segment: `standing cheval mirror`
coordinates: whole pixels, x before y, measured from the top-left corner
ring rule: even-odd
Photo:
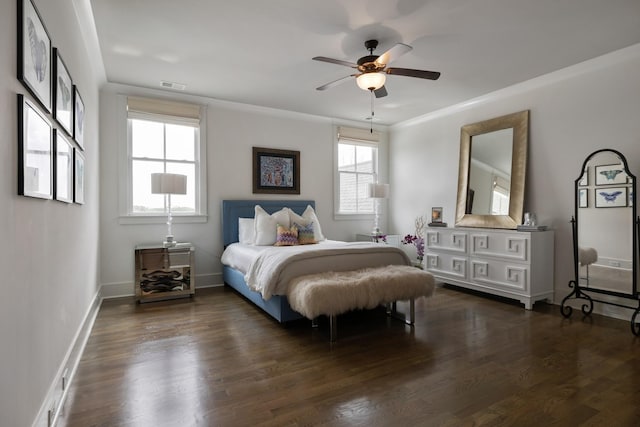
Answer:
[[[598,302],[634,310],[631,319],[631,329],[634,335],[640,336],[640,320],[638,316],[640,309],[638,282],[638,239],[639,223],[635,204],[636,178],[629,170],[626,158],[618,151],[611,149],[603,149],[594,152],[587,157],[575,182],[575,212],[572,220],[574,263],[574,279],[568,282],[573,291],[562,300],[561,311],[566,319],[572,315],[572,308],[565,303],[571,299],[583,299],[582,309],[583,315],[590,315],[593,309],[593,303]],[[635,300],[639,303],[637,307],[614,302],[610,299],[600,300],[593,297],[599,294]]]

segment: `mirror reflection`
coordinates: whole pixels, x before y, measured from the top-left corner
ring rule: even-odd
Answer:
[[[460,158],[458,173],[458,187],[455,226],[460,227],[473,227],[515,229],[522,222],[527,156],[529,111],[527,110],[483,121],[461,126]]]
[[[513,128],[509,128],[473,136],[471,140],[471,155],[469,173],[467,213],[479,215],[508,215],[509,211],[511,180],[511,169]]]
[[[585,164],[581,177],[576,184],[577,197],[576,208],[578,238],[579,284],[583,288],[630,295],[635,293],[633,276],[634,266],[634,222],[633,201],[634,177],[628,173],[623,160],[617,153],[609,150],[603,150],[592,155]]]

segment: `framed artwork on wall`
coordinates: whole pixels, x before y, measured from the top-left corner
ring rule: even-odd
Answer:
[[[253,193],[290,194],[300,194],[300,152],[296,151],[253,147]]]
[[[80,148],[84,150],[84,129],[85,111],[85,107],[81,96],[76,86],[74,84],[74,111],[73,118],[74,128],[73,135],[76,142]]]
[[[55,178],[54,193],[55,200],[69,203],[73,203],[73,179],[74,173],[73,150],[72,144],[60,130],[56,129],[54,132],[54,143],[55,151],[54,174]]]
[[[53,73],[54,79],[53,102],[54,106],[53,111],[53,115],[56,120],[67,133],[71,136],[74,128],[73,117],[74,108],[73,99],[73,85],[71,77],[67,68],[59,53],[58,49],[53,48]]]
[[[595,188],[595,207],[598,208],[623,207],[627,207],[627,187],[606,187],[604,188]]]
[[[73,199],[74,203],[81,204],[85,204],[85,187],[84,183],[85,173],[84,174],[85,167],[85,159],[83,154],[78,148],[74,148],[74,155],[73,192]]]
[[[588,206],[588,189],[584,188],[578,190],[578,207],[581,208],[587,208]]]
[[[51,99],[52,95],[51,86],[51,39],[35,6],[31,0],[18,0],[18,50],[17,77],[47,113],[51,112]]]
[[[18,116],[19,120],[18,135],[19,148],[18,153],[19,168],[18,173],[18,195],[47,199],[52,199],[52,152],[53,146],[52,127],[44,113],[40,112],[34,103],[19,94],[18,99]]]
[[[623,166],[618,164],[616,165],[601,165],[595,166],[595,185],[599,186],[602,185],[616,185],[623,184],[627,183],[628,177],[624,170]]]

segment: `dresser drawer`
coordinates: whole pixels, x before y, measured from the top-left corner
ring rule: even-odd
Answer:
[[[493,257],[504,259],[510,259],[525,262],[530,262],[529,250],[530,242],[528,234],[520,233],[500,233],[478,232],[469,233],[470,245],[470,256]]]
[[[458,256],[454,254],[444,253],[426,253],[426,270],[435,275],[460,280],[465,280],[467,277],[467,258],[462,256]]]
[[[483,259],[470,259],[469,280],[474,283],[486,286],[493,289],[499,289],[519,293],[525,293],[529,291],[529,267],[525,264],[517,263],[506,261]]]
[[[442,250],[463,254],[467,252],[467,233],[449,229],[450,230],[430,230],[426,232],[426,238],[425,245],[427,249]]]

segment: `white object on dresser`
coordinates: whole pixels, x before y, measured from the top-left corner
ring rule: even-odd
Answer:
[[[356,241],[370,241],[378,243],[385,243],[395,247],[400,247],[400,235],[386,235],[386,242],[372,234],[356,234]]]
[[[439,281],[475,290],[518,300],[529,310],[536,301],[554,298],[554,231],[523,232],[511,230],[458,228],[428,229],[426,233],[425,250],[426,268]]]

